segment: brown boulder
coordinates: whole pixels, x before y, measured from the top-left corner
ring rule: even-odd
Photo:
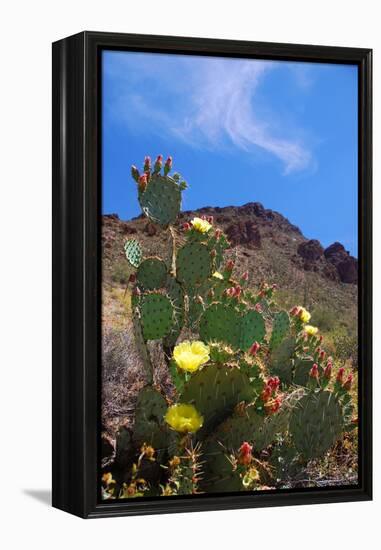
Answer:
[[[226,230],[226,234],[232,246],[236,246],[240,244],[246,245],[250,247],[259,248],[261,247],[261,236],[257,226],[251,221],[242,221],[231,224]]]
[[[329,263],[336,267],[340,280],[345,283],[352,284],[356,284],[358,279],[358,260],[349,254],[341,243],[335,242],[324,251],[324,255]]]
[[[323,248],[318,240],[313,239],[302,243],[299,245],[297,251],[299,255],[310,263],[317,260],[322,256],[324,252]]]

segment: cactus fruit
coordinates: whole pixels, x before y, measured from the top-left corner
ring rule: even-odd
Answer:
[[[175,222],[181,207],[181,188],[170,176],[162,176],[158,174],[152,174],[144,191],[139,192],[139,202],[143,212],[151,221],[165,227],[169,226]]]
[[[138,268],[142,258],[142,252],[139,242],[134,239],[127,239],[124,245],[125,254],[128,261],[133,268]]]
[[[337,398],[333,392],[324,390],[310,391],[303,397],[299,400],[291,414],[290,421],[290,432],[292,436],[295,447],[306,460],[319,457],[325,454],[340,436],[343,430],[344,420],[341,406]]]
[[[143,296],[140,306],[140,313],[143,336],[145,340],[156,340],[166,337],[169,333],[173,325],[174,317],[174,307],[171,301],[168,297],[158,293],[153,292]]]
[[[193,287],[202,283],[212,274],[212,260],[210,252],[205,244],[196,242],[189,242],[182,247],[178,252],[177,257],[177,279],[187,287]]]
[[[155,257],[147,258],[141,262],[137,270],[137,282],[140,287],[145,290],[155,290],[163,287],[165,283],[167,276],[167,267],[164,261]]]

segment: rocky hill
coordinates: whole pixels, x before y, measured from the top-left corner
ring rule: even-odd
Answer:
[[[181,225],[195,216],[213,216],[215,224],[221,227],[227,235],[232,246],[227,252],[227,257],[234,258],[238,269],[249,270],[253,287],[264,280],[277,283],[280,290],[279,296],[286,306],[296,303],[302,303],[311,309],[319,311],[320,316],[325,314],[335,316],[335,322],[348,327],[352,333],[355,329],[357,314],[357,286],[358,264],[357,259],[351,256],[340,243],[336,242],[325,249],[317,239],[309,240],[304,237],[301,231],[281,214],[266,208],[258,202],[253,202],[237,207],[205,207],[195,211],[186,211],[181,213],[176,229],[179,245],[182,240]],[[103,249],[103,279],[106,287],[124,283],[126,266],[123,250],[123,244],[126,238],[133,236],[140,241],[147,255],[167,255],[169,247],[168,234],[148,221],[143,215],[128,221],[123,221],[115,214],[103,215],[102,239]]]

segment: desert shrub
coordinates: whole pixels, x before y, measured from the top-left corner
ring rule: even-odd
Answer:
[[[316,307],[312,312],[311,322],[315,325],[319,326],[320,330],[324,332],[328,332],[333,330],[336,326],[337,320],[335,312],[327,308],[320,307]]]
[[[131,271],[126,261],[122,261],[116,262],[112,270],[111,277],[114,282],[120,284],[124,285],[127,284]]]

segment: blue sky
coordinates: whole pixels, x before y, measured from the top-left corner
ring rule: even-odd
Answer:
[[[317,238],[326,246],[338,240],[357,257],[357,66],[345,65],[269,61],[124,52],[104,51],[103,56],[103,213],[118,213],[123,220],[140,214],[135,184],[130,175],[130,164],[141,165],[145,155],[172,155],[174,169],[182,174],[190,186],[184,193],[183,210],[206,206],[241,205],[251,201],[260,201],[265,207],[278,211],[299,227],[307,238]]]

